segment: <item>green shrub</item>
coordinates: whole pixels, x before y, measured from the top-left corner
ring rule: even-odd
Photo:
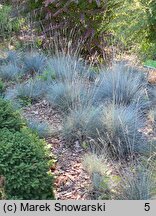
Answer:
[[[7,38],[11,36],[13,32],[15,32],[19,30],[19,22],[17,18],[18,17],[14,17],[11,15],[12,11],[12,7],[8,5],[1,5],[0,3],[0,30],[1,28],[0,36],[3,38]]]
[[[52,190],[52,181],[53,177],[48,173],[49,169],[53,162],[48,149],[45,142],[39,139],[38,136],[27,129],[23,127],[24,125],[19,113],[15,112],[11,106],[8,102],[1,98],[0,99],[0,176],[3,176],[5,179],[5,188],[2,188],[0,192],[3,199],[5,191],[6,199],[52,199],[54,198]]]
[[[1,79],[0,80],[0,95],[2,95],[3,94],[5,90],[5,86]]]
[[[4,187],[5,183],[5,179],[4,176],[0,176],[0,200],[2,200],[6,199],[5,188]]]
[[[155,36],[156,30],[155,26],[156,22],[155,18],[156,12],[155,13],[156,10],[155,1],[142,0],[138,0],[124,1],[115,0],[115,2],[119,2],[122,4],[118,4],[118,7],[114,7],[111,14],[109,22],[107,26],[107,31],[111,32],[118,43],[119,42],[123,45],[122,47],[126,50],[128,49],[132,51],[132,53],[136,53],[140,55],[141,57],[146,58],[155,58],[156,42]],[[105,28],[106,24],[103,21],[102,28],[106,29]]]
[[[0,99],[0,129],[5,128],[7,128],[11,130],[20,130],[20,129],[23,125],[23,123],[18,112],[13,110],[12,106],[6,101],[1,98]]]
[[[45,147],[45,143],[43,140],[39,140],[37,136],[30,133],[28,130],[24,129],[20,132],[12,132],[5,128],[0,130],[0,175],[4,176],[6,180],[5,189],[6,194],[8,199],[53,199],[54,197],[52,191],[52,176],[48,172],[50,167],[49,166],[51,162],[48,155],[48,151]]]

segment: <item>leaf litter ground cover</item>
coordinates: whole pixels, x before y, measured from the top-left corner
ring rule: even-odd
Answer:
[[[92,186],[90,177],[84,169],[82,163],[82,159],[86,151],[82,147],[78,146],[72,150],[68,148],[58,135],[58,131],[60,130],[61,124],[61,118],[59,112],[56,110],[52,109],[46,101],[41,101],[31,106],[25,107],[23,110],[23,116],[27,119],[36,119],[41,122],[48,122],[49,125],[52,125],[55,130],[55,134],[52,136],[46,138],[46,140],[51,146],[52,153],[56,156],[57,161],[56,166],[51,168],[56,177],[55,182],[55,195],[57,199],[65,200],[68,199],[80,200],[90,199],[90,193],[92,189]]]

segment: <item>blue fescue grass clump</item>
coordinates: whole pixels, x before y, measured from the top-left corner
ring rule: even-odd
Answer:
[[[90,83],[86,77],[86,72],[84,76],[77,71],[79,70],[74,70],[72,76],[70,73],[66,76],[65,69],[63,75],[56,77],[55,84],[50,87],[47,96],[49,102],[61,110],[66,115],[63,122],[62,135],[68,143],[70,143],[76,140],[94,140],[98,149],[107,149],[111,157],[122,158],[126,158],[127,155],[138,153],[142,154],[147,153],[149,147],[145,145],[143,134],[138,130],[143,127],[144,118],[143,113],[139,110],[146,108],[148,103],[145,92],[146,84],[146,80],[142,74],[137,74],[135,70],[129,70],[124,67],[119,65],[114,70],[103,72],[99,75],[100,80],[96,80],[95,85]]]
[[[16,90],[17,88],[17,97],[21,99],[30,99],[35,102],[35,101],[39,101],[37,100],[44,98],[47,91],[48,86],[47,83],[39,79],[33,79],[35,80],[31,80],[25,83],[24,83],[17,85]]]
[[[5,93],[5,99],[8,100],[15,100],[17,96],[17,89],[15,88],[8,88]]]
[[[156,86],[154,85],[150,85],[149,83],[148,89],[148,93],[150,102],[152,107],[155,107],[156,103]]]
[[[63,137],[69,144],[77,140],[82,141],[83,141],[88,138],[96,138],[91,135],[95,135],[98,140],[98,137],[97,130],[96,130],[99,124],[100,114],[100,108],[96,108],[90,105],[92,104],[89,103],[85,105],[87,106],[74,107],[76,108],[70,111],[70,112],[67,116],[66,115],[63,121],[62,131],[62,135]],[[93,128],[91,128],[92,126],[93,123]],[[99,117],[97,120],[97,116]],[[94,118],[95,116],[95,120]]]
[[[21,77],[23,73],[21,69],[21,68],[18,67],[18,66],[11,63],[10,63],[6,65],[2,65],[0,68],[0,78],[4,81],[15,81],[20,77]]]
[[[9,88],[5,91],[4,98],[5,100],[10,101],[14,109],[17,110],[21,108],[21,104],[17,97],[17,89],[15,88]]]
[[[104,71],[102,70],[99,77],[99,80],[96,85],[96,92],[94,96],[94,104],[98,104],[107,102],[111,102],[120,105],[128,105],[132,104],[137,105],[140,109],[144,109],[148,107],[148,97],[146,93],[146,89],[147,83],[146,79],[144,79],[143,74],[140,72],[136,73],[134,70],[123,65],[116,65],[114,68],[109,71]]]
[[[80,59],[77,57],[73,56],[73,57],[69,55],[59,54],[59,55],[51,57],[48,62],[47,69],[48,75],[55,79],[56,79],[62,82],[66,81],[70,82],[69,81],[73,80],[73,77],[74,79],[76,75],[78,76],[84,74],[86,71],[86,66],[84,62]]]
[[[110,104],[111,105],[104,106],[95,110],[87,123],[86,128],[86,136],[91,138],[95,140],[99,149],[107,149],[111,156],[118,158],[126,158],[127,155],[138,153],[145,154],[148,150],[148,146],[145,145],[143,134],[138,130],[144,126],[144,120],[142,115],[135,107],[131,106],[122,106]]]
[[[63,124],[61,134],[62,132],[62,136],[66,141],[66,143],[70,145],[71,144],[75,142],[76,140],[83,141],[87,138],[86,137],[87,124],[89,120],[96,108],[88,106],[89,107],[84,108],[84,107],[73,110],[63,119]]]
[[[6,61],[6,63],[11,63],[15,65],[18,65],[20,62],[20,53],[19,53],[15,51],[8,51],[7,54],[7,58],[5,59]]]
[[[33,74],[39,74],[43,72],[46,66],[47,60],[47,59],[43,54],[34,52],[32,53],[26,53],[26,54],[24,58],[24,65],[25,71],[30,73]]]
[[[76,100],[78,95],[74,95],[72,90],[73,90],[71,85],[68,86],[67,82],[66,84],[59,82],[61,83],[56,83],[50,87],[49,92],[48,90],[47,98],[50,103],[51,104],[56,107],[65,112],[67,112],[69,108],[70,107],[72,106],[72,102]]]
[[[76,80],[72,82],[57,82],[49,87],[47,95],[47,99],[51,105],[55,106],[56,107],[61,111],[66,114],[70,112],[72,110],[78,109],[80,107],[85,107],[87,103],[91,100],[89,92],[89,90],[83,82],[80,81],[82,80]]]
[[[82,108],[73,110],[64,118],[62,130],[62,135],[66,142],[66,143],[70,145],[77,140],[81,142],[86,141],[89,143],[91,141],[96,149],[102,153],[103,151],[107,151],[110,157],[118,159],[122,159],[134,154],[139,154],[148,155],[149,147],[145,145],[145,139],[143,134],[138,130],[144,126],[144,118],[140,112],[136,108],[132,106],[125,106],[109,104],[104,106],[95,107],[87,106]]]
[[[111,69],[106,71],[102,69],[95,74],[94,69],[86,65],[86,63],[79,58],[75,56],[60,54],[49,59],[42,54],[33,52],[34,53],[27,53],[24,59],[25,69],[36,76],[23,83],[17,85],[13,93],[6,94],[6,97],[14,98],[13,100],[25,101],[32,103],[44,98],[48,100],[50,104],[60,110],[64,116],[64,120],[62,134],[65,139],[69,141],[78,139],[83,140],[95,140],[99,148],[107,149],[110,155],[123,158],[132,153],[142,153],[148,151],[144,144],[144,139],[142,133],[138,131],[143,125],[144,120],[143,113],[141,111],[148,107],[149,103],[146,91],[147,84],[146,79],[143,74],[133,69],[121,64],[115,66]],[[9,72],[4,73],[5,70],[0,70],[7,76],[12,76],[11,81],[15,76],[15,78],[19,77],[20,71],[19,67],[15,63],[15,53],[9,53],[7,59],[9,65],[2,65],[1,68],[8,69]],[[19,70],[13,70],[9,71],[10,67]]]
[[[86,63],[77,57],[63,54],[58,54],[58,55],[50,59],[47,69],[47,76],[49,76],[49,79],[55,80],[51,86],[48,91],[47,98],[50,103],[58,108],[64,113],[70,112],[71,110],[78,109],[78,107],[84,106],[91,101],[91,89],[88,75],[90,70],[89,66],[86,66]]]
[[[31,130],[35,133],[37,133],[37,134],[40,138],[44,138],[48,137],[51,133],[50,134],[50,129],[49,125],[45,122],[40,122],[36,120],[31,120],[27,122],[28,127],[32,129]]]
[[[152,195],[152,191],[154,184],[154,183],[152,180],[152,173],[151,169],[148,168],[141,165],[137,165],[123,169],[122,167],[122,172],[120,173],[121,177],[121,181],[119,185],[118,186],[119,196],[118,194],[118,199],[125,200],[147,200],[151,199]]]

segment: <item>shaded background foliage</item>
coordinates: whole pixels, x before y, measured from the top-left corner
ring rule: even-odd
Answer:
[[[139,0],[124,1],[122,0],[76,0],[40,0],[34,1],[14,0],[9,0],[1,3],[10,4],[16,9],[13,14],[23,18],[23,25],[25,29],[28,28],[29,34],[35,34],[34,40],[35,38],[36,45],[45,49],[51,47],[55,40],[62,40],[61,46],[66,43],[64,41],[67,36],[69,41],[72,40],[73,46],[76,50],[78,44],[83,44],[82,52],[84,56],[90,56],[103,57],[106,63],[114,57],[114,52],[129,51],[139,54],[144,59],[149,57],[154,59],[156,47],[155,46],[156,41],[155,36],[156,29],[155,8],[155,1]]]
[[[139,55],[144,58],[150,57],[154,58],[155,56],[155,42],[156,44],[155,37],[156,26],[155,13],[155,2],[152,0],[153,1],[141,0],[132,0],[130,1],[124,1],[122,5],[118,5],[118,7],[113,9],[114,16],[112,18],[109,24],[108,29],[109,33],[111,31],[115,38],[122,42],[124,46],[124,49],[131,50]]]
[[[82,1],[84,0],[73,1],[69,0],[69,1],[60,0],[54,1],[45,1],[41,0],[35,1],[30,1],[30,0],[26,2],[22,1],[18,1],[18,10],[25,14],[31,27],[32,31],[35,29],[38,36],[40,35],[40,37],[36,42],[46,49],[53,40],[58,40],[59,36],[63,41],[65,37],[68,37],[68,41],[74,38],[73,42],[76,50],[78,42],[82,44],[83,42],[83,52],[84,56],[93,56],[91,55],[102,56],[106,61],[111,57],[108,53],[108,49],[103,49],[112,43],[112,34],[107,31],[107,26],[111,19],[112,13],[113,13],[112,8],[122,4],[122,1],[104,1],[96,0],[92,1],[90,0]],[[101,23],[105,23],[104,24],[101,29]]]

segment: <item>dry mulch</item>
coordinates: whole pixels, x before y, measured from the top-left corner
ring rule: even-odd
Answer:
[[[46,138],[46,140],[51,146],[52,152],[56,158],[57,162],[56,161],[56,166],[52,167],[51,169],[54,174],[56,179],[55,178],[54,188],[56,199],[65,200],[71,199],[76,200],[84,200],[91,199],[90,194],[92,187],[90,176],[88,174],[84,169],[82,164],[82,160],[86,152],[82,147],[74,143],[72,149],[67,147],[64,142],[59,136],[59,132],[61,128],[61,123],[62,121],[60,113],[55,109],[54,109],[44,100],[33,105],[23,108],[23,112],[22,114],[24,118],[32,120],[32,119],[36,120],[40,122],[47,122],[57,133],[50,137]]]

